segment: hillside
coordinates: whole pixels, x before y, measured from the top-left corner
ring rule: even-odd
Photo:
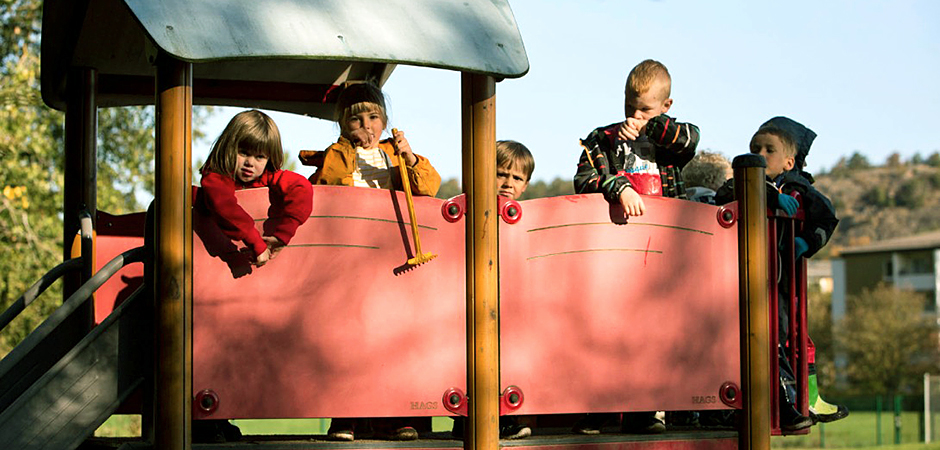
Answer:
[[[915,162],[891,164],[891,158],[885,166],[851,167],[847,165],[838,165],[829,172],[817,175],[815,186],[833,201],[840,223],[828,247],[828,255],[837,254],[840,249],[849,246],[863,245],[874,241],[932,231],[940,229],[940,164],[930,164]]]

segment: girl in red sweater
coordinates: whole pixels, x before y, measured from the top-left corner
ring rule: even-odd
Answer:
[[[207,160],[200,170],[202,177],[198,203],[207,209],[223,232],[232,240],[242,241],[251,252],[253,264],[260,267],[272,259],[287,245],[299,226],[306,221],[312,210],[312,186],[305,178],[294,172],[282,170],[283,154],[278,128],[270,117],[257,110],[248,110],[234,116],[213,145]],[[240,207],[234,194],[237,189],[268,187],[272,207],[264,226],[265,236],[256,229],[254,219]]]

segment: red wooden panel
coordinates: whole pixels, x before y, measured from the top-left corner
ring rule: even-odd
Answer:
[[[501,389],[515,384],[524,392],[524,404],[514,413],[529,414],[619,411],[727,409],[718,396],[721,385],[729,381],[740,387],[737,245],[737,225],[725,229],[718,223],[718,207],[662,197],[645,197],[647,215],[624,222],[619,208],[612,208],[600,195],[574,195],[521,202],[522,218],[516,225],[500,224],[501,362]]]
[[[218,410],[208,416],[197,411],[196,417],[234,418],[410,416],[447,415],[441,403],[444,392],[454,386],[466,392],[465,331],[465,274],[464,221],[448,223],[441,214],[442,199],[415,198],[423,251],[436,253],[438,258],[404,273],[399,273],[413,248],[405,196],[378,189],[316,186],[314,190],[314,208],[311,218],[300,228],[287,249],[262,268],[251,268],[210,219],[194,216],[194,394],[209,388],[219,396]],[[256,219],[266,218],[269,205],[266,189],[239,191],[239,203]]]
[[[97,232],[95,244],[95,272],[115,257],[126,251],[144,245],[144,236],[145,212],[116,216],[102,212],[97,213]],[[95,294],[95,323],[101,323],[114,309],[118,305],[143,283],[144,267],[142,263],[136,263],[124,267],[97,290]]]

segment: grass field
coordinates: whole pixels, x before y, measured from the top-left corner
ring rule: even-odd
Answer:
[[[268,420],[234,420],[233,423],[237,425],[244,434],[258,435],[273,434],[326,434],[329,426],[329,419],[272,419]],[[140,436],[141,424],[140,415],[113,415],[96,431],[95,435],[101,437],[125,437]],[[432,422],[432,431],[448,431],[452,428],[453,420],[448,417],[433,417]]]
[[[873,447],[878,445],[878,422],[876,413],[865,411],[854,411],[845,419],[827,424],[819,424],[812,428],[811,434],[804,436],[773,437],[772,446],[778,448],[824,448]],[[914,444],[921,441],[922,418],[915,412],[902,412],[901,419],[901,444]],[[882,412],[880,426],[881,434],[881,445],[893,445],[895,441],[894,422],[893,413]],[[929,448],[940,448],[936,445]]]

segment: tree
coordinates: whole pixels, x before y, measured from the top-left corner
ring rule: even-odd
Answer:
[[[437,198],[446,199],[453,197],[462,193],[462,188],[461,184],[457,178],[451,178],[443,182],[436,196]]]
[[[871,394],[891,394],[914,391],[921,385],[923,372],[937,370],[938,344],[937,338],[936,315],[925,313],[925,297],[912,291],[896,289],[882,284],[871,290],[866,289],[859,295],[848,297],[846,315],[836,327],[836,346],[848,357],[847,377],[854,391]]]
[[[879,185],[874,185],[863,194],[863,200],[872,205],[879,207],[887,207],[894,206],[894,201],[889,194],[886,187]]]
[[[835,386],[835,361],[831,307],[831,293],[822,292],[818,284],[807,284],[807,318],[808,334],[815,344],[816,350],[815,357],[817,372],[820,384],[826,386],[827,393],[833,393],[829,387]]]
[[[926,163],[931,166],[934,167],[940,167],[940,152],[934,152],[927,158]]]
[[[572,179],[566,179],[557,177],[548,183],[542,180],[531,182],[523,198],[524,199],[531,199],[567,195],[574,194]]]
[[[928,188],[925,182],[919,178],[912,178],[900,186],[895,196],[895,202],[898,206],[902,206],[911,209],[916,209],[925,205]]]
[[[902,164],[902,160],[901,156],[899,152],[894,152],[888,156],[886,160],[886,166],[893,168],[900,167]]]
[[[0,92],[0,221],[0,248],[5,257],[0,259],[0,308],[4,309],[44,273],[60,262],[62,253],[62,226],[64,143],[64,114],[45,106],[40,95],[40,44],[42,2],[38,0],[8,0],[0,4]],[[143,210],[137,198],[153,192],[154,116],[152,106],[99,109],[98,129],[98,209],[115,213]],[[55,285],[0,334],[0,356],[6,354],[61,302],[61,287]],[[212,110],[203,108],[194,111],[194,138],[200,138],[198,127]]]
[[[846,165],[848,169],[852,170],[865,169],[870,168],[871,165],[867,158],[856,150],[848,160]]]

